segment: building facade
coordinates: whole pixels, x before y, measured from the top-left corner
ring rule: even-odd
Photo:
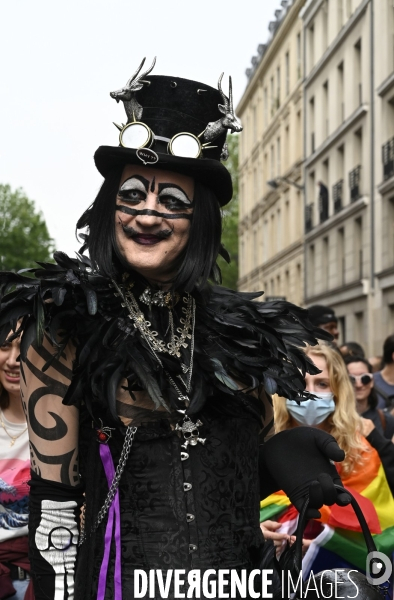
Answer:
[[[240,290],[265,289],[269,296],[285,296],[289,300],[301,305],[326,304],[334,308],[340,320],[342,341],[359,341],[369,354],[380,354],[383,341],[394,329],[394,0],[308,0],[304,2],[283,2],[271,40],[259,59],[253,59],[249,83],[238,108],[244,126],[240,156]]]
[[[237,108],[237,113],[243,122],[244,130],[241,135],[239,155],[239,184],[240,204],[239,227],[239,289],[256,291],[264,289],[266,297],[284,297],[300,304],[303,299],[303,196],[301,188],[303,155],[302,24],[298,14],[306,0],[282,2],[282,9],[275,12],[276,19],[269,26],[271,34],[269,42],[258,47],[258,55],[252,59],[253,69],[249,70],[249,84]]]
[[[393,192],[389,166],[384,174],[382,156],[388,165],[392,157],[393,89],[393,0],[309,0],[301,12],[305,55],[304,104],[305,115],[304,130],[305,232],[305,274],[304,305],[326,304],[334,308],[339,318],[342,341],[359,341],[369,354],[380,353],[383,340],[388,334],[388,322],[391,318],[394,333],[394,301],[391,269],[394,264],[394,254],[390,257],[390,228],[393,237],[394,214],[390,212]]]

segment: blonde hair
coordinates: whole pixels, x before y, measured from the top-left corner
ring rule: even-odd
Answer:
[[[345,459],[341,464],[340,470],[343,475],[348,475],[354,468],[362,463],[362,455],[368,448],[361,437],[362,427],[361,419],[356,410],[354,393],[343,358],[337,351],[326,344],[322,343],[316,346],[309,346],[303,351],[313,360],[313,356],[319,356],[325,359],[329,375],[330,386],[334,396],[335,410],[327,419],[324,429],[334,437],[346,454]],[[292,427],[291,417],[287,409],[285,398],[275,397],[274,404],[275,432],[279,432]]]

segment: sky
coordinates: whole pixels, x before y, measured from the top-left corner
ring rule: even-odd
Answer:
[[[239,101],[246,87],[245,69],[249,67],[259,44],[268,41],[268,22],[274,19],[274,11],[280,8],[280,0],[248,0],[238,1],[200,0],[196,2],[171,0],[69,0],[62,2],[51,0],[2,0],[0,10],[1,27],[0,48],[0,182],[23,190],[42,212],[57,248],[72,255],[79,247],[74,234],[76,221],[94,199],[103,180],[93,163],[93,154],[99,145],[118,145],[118,133],[112,122],[125,122],[123,104],[110,99],[109,92],[123,87],[144,56],[148,65],[157,55],[157,62],[152,74],[172,75],[197,80],[215,87],[220,73],[225,71],[224,82],[232,74],[235,104]]]

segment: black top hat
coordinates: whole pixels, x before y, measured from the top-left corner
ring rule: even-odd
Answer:
[[[95,163],[101,174],[105,177],[113,167],[129,164],[145,164],[156,168],[178,172],[192,177],[211,188],[222,206],[230,201],[232,196],[232,183],[230,173],[220,161],[226,159],[228,154],[225,142],[228,128],[232,131],[241,131],[242,127],[234,112],[232,98],[231,77],[229,81],[230,90],[227,98],[220,87],[223,74],[219,77],[218,90],[201,83],[176,77],[149,75],[155,63],[144,73],[140,74],[145,58],[139,68],[122,89],[110,93],[114,99],[123,101],[127,116],[127,123],[121,126],[116,125],[120,131],[120,145],[116,147],[110,146],[100,146],[95,154]]]

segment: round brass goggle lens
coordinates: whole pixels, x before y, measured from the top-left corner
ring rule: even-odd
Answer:
[[[124,127],[120,134],[120,143],[123,147],[133,149],[137,149],[147,147],[151,145],[153,138],[153,134],[149,127],[145,124],[141,122],[134,122],[129,124]]]
[[[169,151],[172,155],[180,157],[195,158],[199,158],[201,154],[202,147],[200,142],[197,137],[192,134],[188,133],[179,133],[174,136],[171,140],[168,147]]]

